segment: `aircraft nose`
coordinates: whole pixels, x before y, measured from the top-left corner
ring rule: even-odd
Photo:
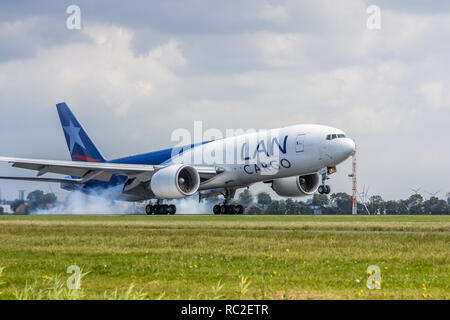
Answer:
[[[344,139],[346,140],[344,144],[345,151],[348,156],[352,155],[355,152],[356,148],[355,142],[351,139],[349,138]]]

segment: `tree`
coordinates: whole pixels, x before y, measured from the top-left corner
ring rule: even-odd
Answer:
[[[329,201],[328,196],[325,194],[319,194],[315,193],[313,196],[312,203],[314,206],[325,207],[328,205]]]
[[[48,193],[46,194],[41,190],[36,190],[30,193],[29,193],[27,197],[29,210],[34,211],[43,209],[47,209],[51,207],[55,204],[57,200],[56,196],[52,193]]]
[[[297,202],[295,202],[290,198],[288,198],[285,202],[285,210],[287,214],[297,214],[301,213],[300,207]]]
[[[28,194],[27,198],[28,202],[28,206],[30,211],[34,211],[40,209],[42,209],[44,206],[44,192],[40,190],[36,190]]]
[[[51,193],[48,193],[44,195],[44,203],[48,209],[48,207],[50,207],[54,206],[57,201],[57,198],[55,194]]]
[[[313,209],[310,208],[305,202],[301,201],[298,202],[299,212],[301,214],[313,214]]]
[[[0,207],[0,214],[1,216],[4,212],[4,209],[1,205]]]
[[[245,189],[244,191],[240,193],[239,197],[239,201],[243,206],[247,207],[253,203],[253,196],[249,190],[250,189]]]
[[[388,200],[390,201],[386,201],[384,205],[386,214],[401,214],[399,202],[392,200]]]
[[[262,192],[257,195],[257,202],[263,209],[267,207],[272,201],[271,196],[266,192]]]
[[[282,201],[277,201],[275,200],[270,203],[265,212],[267,214],[285,214],[286,212],[286,208],[285,201],[281,200]]]
[[[419,194],[413,194],[406,200],[408,209],[410,214],[422,214],[423,212],[423,197]]]
[[[351,213],[352,205],[352,198],[349,194],[342,192],[338,192],[340,193],[335,193],[330,196],[330,198],[333,203],[337,208],[337,213],[340,214],[347,214]]]
[[[425,214],[447,214],[448,212],[448,206],[445,200],[441,200],[436,197],[432,196],[429,200],[424,201],[423,206],[423,210]]]
[[[385,207],[385,203],[381,196],[377,195],[376,195],[369,197],[369,202],[367,206],[371,214],[375,214],[380,213],[380,214],[384,213]]]

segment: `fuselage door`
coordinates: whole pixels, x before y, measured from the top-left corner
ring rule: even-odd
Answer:
[[[296,142],[295,149],[297,153],[305,151],[304,150],[304,140],[305,134],[298,134],[296,140]]]

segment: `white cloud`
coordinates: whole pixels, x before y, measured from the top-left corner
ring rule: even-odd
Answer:
[[[449,103],[448,102],[448,98],[444,98],[444,85],[440,82],[428,82],[430,83],[425,83],[420,86],[420,91],[429,107],[436,111],[445,106],[448,107]]]
[[[68,99],[83,108],[92,108],[93,101],[99,108],[106,106],[115,113],[119,115],[125,114],[129,108],[156,94],[165,87],[174,85],[177,79],[173,69],[184,65],[186,61],[180,51],[180,42],[172,39],[141,56],[136,56],[133,52],[131,45],[133,35],[131,31],[121,27],[98,25],[93,25],[85,27],[84,31],[93,41],[89,43],[74,43],[40,50],[34,58],[0,64],[0,70],[3,85],[0,89],[3,99],[20,103],[35,103],[40,100],[53,99],[53,102]],[[16,92],[22,91],[26,87],[28,92],[33,94],[24,95],[17,99]],[[86,104],[79,103],[87,100],[92,103]]]
[[[286,7],[281,5],[267,3],[263,3],[261,7],[259,9],[259,15],[262,19],[279,24],[285,24],[288,22],[289,16],[288,12]]]

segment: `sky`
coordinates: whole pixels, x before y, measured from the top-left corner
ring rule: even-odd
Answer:
[[[193,129],[194,120],[202,120],[204,129],[268,129],[303,123],[318,123],[340,128],[356,141],[359,190],[368,189],[368,195],[380,195],[385,199],[407,198],[412,192],[409,188],[420,188],[424,196],[438,191],[441,198],[448,192],[450,150],[448,146],[450,108],[450,3],[446,1],[370,1],[358,0],[302,1],[297,0],[271,1],[254,0],[244,1],[21,1],[0,2],[0,156],[10,156],[69,160],[69,155],[55,107],[56,102],[66,101],[106,159],[172,146],[171,133],[178,128]],[[58,185],[2,181],[0,187],[4,199],[17,198],[17,189],[57,191]],[[351,192],[351,161],[347,159],[329,181],[333,192]],[[66,8],[74,3],[81,9],[81,29],[68,29]],[[366,24],[371,15],[366,10],[371,4],[380,8],[380,29],[369,29]],[[26,170],[10,168],[9,164],[0,164],[0,175],[34,175]],[[265,185],[254,189],[264,191]]]

